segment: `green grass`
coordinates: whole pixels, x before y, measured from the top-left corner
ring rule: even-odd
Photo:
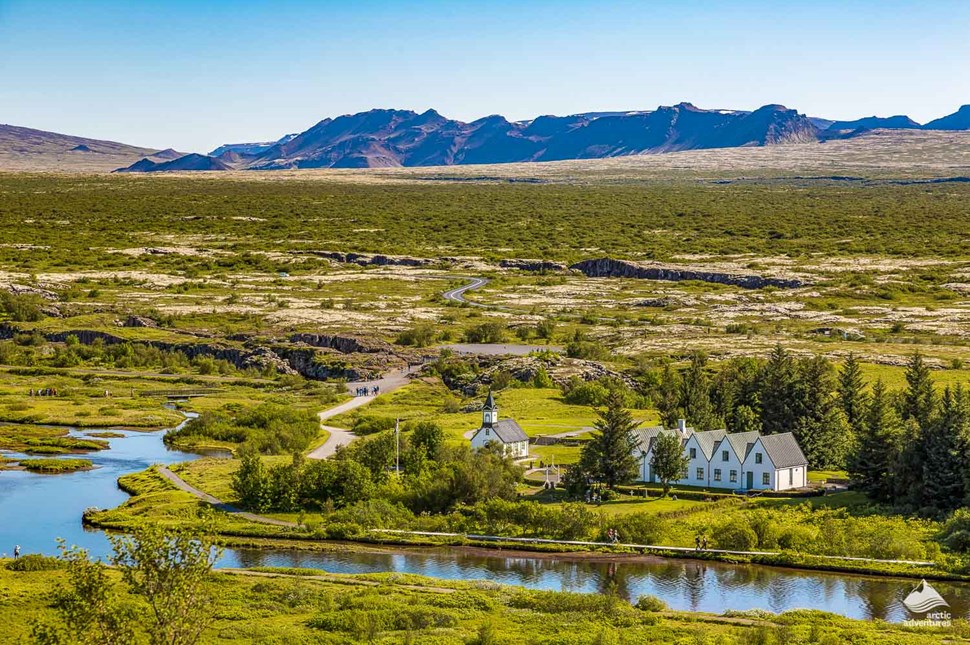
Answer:
[[[463,434],[481,426],[481,412],[447,413],[442,410],[446,400],[455,396],[436,378],[414,382],[394,392],[382,395],[366,406],[327,420],[328,425],[350,428],[358,417],[379,417],[391,419],[399,418],[404,422],[411,420],[430,420],[440,425],[445,431],[448,438],[454,441],[464,440]],[[597,419],[596,411],[588,406],[572,405],[563,401],[561,391],[556,388],[539,389],[523,387],[506,389],[494,394],[502,418],[514,418],[529,436],[557,434],[591,427]],[[631,412],[637,420],[647,424],[656,423],[656,412],[635,410]],[[480,405],[482,401],[480,397],[468,397],[460,405]],[[563,450],[564,446],[553,446],[554,451],[560,451],[565,455],[572,455],[572,450]]]
[[[968,631],[962,620],[951,630],[912,631],[893,624],[852,620],[820,612],[798,611],[779,615],[765,614],[736,617],[664,610],[642,611],[609,596],[554,592],[534,592],[499,585],[443,580],[400,574],[336,575],[321,571],[272,569],[250,572],[215,572],[209,584],[215,622],[202,634],[204,643],[329,643],[370,642],[384,644],[407,642],[422,645],[463,645],[467,643],[561,642],[563,633],[571,635],[568,642],[580,645],[608,642],[645,643],[717,643],[723,645],[790,642],[793,635],[825,634],[825,643],[863,642],[875,645],[921,645],[939,642],[941,638],[958,639]],[[0,560],[0,620],[4,620],[4,636],[14,643],[29,637],[31,623],[56,619],[48,599],[51,586],[67,584],[66,571],[10,571]],[[117,584],[120,575],[109,571],[109,579]],[[143,604],[133,604],[137,611],[148,611]],[[139,602],[125,595],[127,602]]]
[[[86,459],[66,458],[62,459],[25,459],[19,460],[19,465],[28,471],[46,474],[56,474],[72,472],[89,469],[93,467],[92,462]]]

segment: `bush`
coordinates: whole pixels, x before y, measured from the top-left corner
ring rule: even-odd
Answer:
[[[722,549],[744,551],[749,551],[758,546],[758,535],[747,523],[743,518],[735,518],[720,526],[714,533],[714,540],[717,546]]]
[[[354,420],[352,428],[353,432],[359,436],[374,434],[393,429],[395,426],[395,419],[388,417],[379,417],[359,416]]]
[[[464,341],[470,343],[501,343],[505,338],[506,327],[503,323],[496,321],[488,321],[468,329],[464,332]]]
[[[641,611],[652,612],[657,612],[664,611],[668,608],[665,602],[655,596],[649,595],[644,595],[639,597],[634,606]]]
[[[6,566],[8,570],[23,572],[56,570],[63,568],[64,564],[60,559],[39,554],[26,554],[9,562]]]

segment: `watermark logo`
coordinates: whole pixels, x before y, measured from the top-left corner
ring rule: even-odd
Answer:
[[[940,611],[932,612],[932,610],[949,606],[946,600],[930,585],[923,579],[902,602],[912,614],[926,614],[922,619],[904,621],[904,625],[914,627],[951,627],[951,614],[947,611]]]

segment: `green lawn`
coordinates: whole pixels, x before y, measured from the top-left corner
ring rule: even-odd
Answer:
[[[457,441],[463,438],[463,434],[481,426],[481,412],[443,412],[444,403],[455,396],[438,379],[424,379],[410,384],[394,392],[382,395],[366,406],[328,420],[328,425],[350,428],[357,417],[380,417],[405,420],[430,420],[440,425],[450,439]],[[564,403],[559,388],[508,388],[494,394],[501,418],[513,418],[529,436],[556,434],[589,428],[596,422],[597,414],[595,408]],[[658,422],[655,411],[633,410],[632,414],[640,423],[651,424]],[[461,406],[480,405],[482,401],[476,398],[468,398],[461,401]],[[554,446],[554,451],[562,450],[565,456],[573,452],[561,446]]]

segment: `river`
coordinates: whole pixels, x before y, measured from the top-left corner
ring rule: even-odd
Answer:
[[[350,549],[327,552],[237,549],[227,550],[218,567],[279,566],[319,568],[336,573],[401,572],[447,579],[486,580],[538,589],[595,592],[613,590],[631,601],[647,593],[661,598],[673,609],[721,613],[726,610],[762,609],[777,612],[798,608],[822,609],[855,618],[878,618],[897,622],[911,617],[901,602],[917,581],[776,568],[648,557],[613,560],[570,557],[552,558],[519,553],[441,548],[419,549]],[[82,527],[81,514],[88,507],[110,508],[121,504],[127,497],[115,484],[119,476],[144,469],[155,463],[170,463],[195,459],[198,455],[169,450],[162,441],[164,431],[148,432],[120,430],[124,437],[109,439],[111,448],[85,456],[97,466],[94,470],[56,475],[43,475],[20,471],[0,471],[0,552],[10,553],[16,543],[25,552],[57,553],[56,537],[89,550],[92,555],[102,557],[111,550],[104,533]],[[932,583],[950,605],[950,612],[956,617],[970,617],[970,584]],[[86,432],[73,430],[71,434],[79,437]]]

